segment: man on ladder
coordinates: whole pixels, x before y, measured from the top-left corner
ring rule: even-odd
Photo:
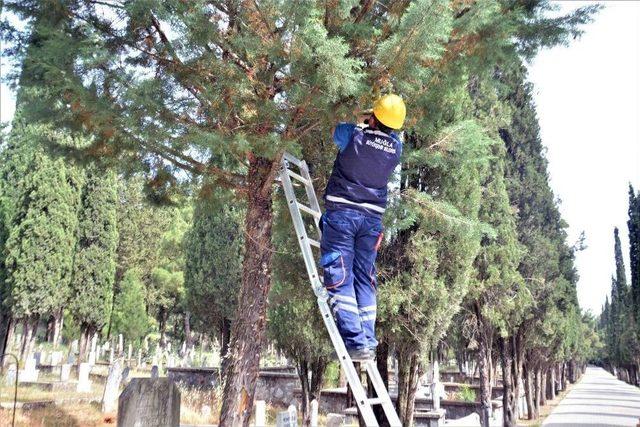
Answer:
[[[377,100],[365,125],[339,123],[333,133],[333,139],[339,150],[325,193],[325,212],[321,219],[322,238],[321,243],[321,265],[324,277],[324,285],[329,295],[329,302],[334,313],[338,328],[352,361],[364,361],[373,359],[377,343],[375,332],[376,307],[376,273],[375,262],[378,249],[383,237],[382,216],[387,204],[387,184],[400,159],[402,145],[394,131],[402,127],[407,112],[404,103],[398,95],[386,95]]]

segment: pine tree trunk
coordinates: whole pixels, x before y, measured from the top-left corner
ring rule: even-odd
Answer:
[[[524,368],[524,379],[525,393],[527,409],[527,419],[531,420],[534,419],[534,413],[532,393],[532,379],[531,370],[525,363]]]
[[[166,327],[167,313],[163,306],[160,308],[159,317],[159,328],[160,336],[159,343],[160,347],[164,350],[166,347]]]
[[[64,319],[63,311],[62,307],[55,313],[54,318],[53,338],[52,341],[53,347],[56,348],[59,346],[61,338]]]
[[[556,396],[556,369],[555,365],[551,365],[547,374],[547,399],[555,400]]]
[[[184,329],[185,337],[185,347],[186,353],[187,355],[193,346],[193,340],[191,332],[190,323],[190,312],[186,310],[184,318],[184,325],[185,331]]]
[[[39,315],[34,315],[24,320],[23,329],[23,336],[20,354],[20,360],[25,361],[33,352],[36,336],[39,319]]]
[[[4,366],[4,354],[10,352],[13,338],[14,322],[11,316],[5,315],[7,316],[2,316],[2,321],[0,324],[0,371]]]
[[[540,406],[544,406],[548,403],[546,403],[547,397],[547,379],[548,375],[547,374],[548,370],[546,368],[540,370]]]
[[[415,404],[415,395],[417,390],[418,380],[418,376],[419,360],[416,351],[403,349],[398,352],[398,389],[397,408],[402,426],[411,427],[413,424],[413,416]]]
[[[47,326],[45,335],[45,339],[47,343],[52,344],[53,342],[54,331],[55,325],[55,320],[54,316],[50,316],[47,322]]]
[[[541,396],[542,392],[541,391],[542,377],[541,368],[537,367],[533,372],[534,384],[533,382],[534,390],[534,418],[537,419],[539,418],[541,402]]]
[[[90,340],[91,336],[89,327],[84,324],[81,328],[80,340],[78,350],[79,351],[78,358],[78,364],[83,362],[86,360],[86,356],[88,352],[87,349],[90,345]]]
[[[247,184],[250,192],[245,221],[245,253],[241,286],[236,313],[232,327],[229,349],[229,361],[224,370],[224,379],[225,383],[220,421],[220,426],[248,426],[258,375],[260,352],[265,337],[267,297],[271,284],[270,268],[273,250],[271,244],[272,214],[272,161],[251,156],[250,160]]]
[[[307,360],[303,358],[297,358],[297,371],[301,386],[301,403],[302,421],[302,425],[306,427],[310,425],[310,413],[309,409],[310,399],[309,395],[310,393],[309,372]]]
[[[481,311],[477,302],[474,307],[478,333],[478,343],[477,364],[480,380],[480,423],[482,427],[488,427],[492,409],[491,400],[490,370],[491,348],[491,343],[489,340]]]
[[[522,344],[522,329],[519,329],[515,336],[511,338],[512,345],[511,349],[512,353],[512,376],[514,384],[515,399],[514,404],[514,411],[515,419],[517,420],[521,414],[519,413],[520,409],[519,403],[521,396],[523,378],[524,350]]]
[[[512,378],[512,364],[513,366],[512,354],[509,343],[511,339],[500,337],[498,339],[500,351],[500,358],[502,370],[503,384],[503,425],[506,427],[516,427],[516,415],[514,411],[515,403],[515,397],[514,386]]]

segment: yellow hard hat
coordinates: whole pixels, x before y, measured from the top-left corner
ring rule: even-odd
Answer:
[[[383,96],[374,102],[373,111],[376,118],[384,125],[393,129],[398,129],[402,128],[406,114],[406,108],[402,98],[394,94],[389,94]]]

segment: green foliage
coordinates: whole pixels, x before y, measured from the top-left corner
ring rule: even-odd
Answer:
[[[67,166],[62,159],[54,159],[41,149],[36,149],[32,157],[28,160],[11,220],[11,230],[6,243],[7,253],[6,263],[9,285],[11,289],[9,303],[15,316],[19,318],[34,315],[45,315],[53,312],[63,306],[68,296],[74,248],[76,240],[77,214],[80,198],[80,174],[72,167]],[[14,144],[31,144],[43,146],[43,141],[47,136],[47,129],[42,126],[27,126],[14,128],[12,136],[15,140]]]
[[[116,247],[118,240],[116,225],[117,190],[115,173],[111,171],[102,171],[89,166],[86,173],[85,183],[82,192],[81,207],[79,213],[78,239],[75,250],[69,307],[77,323],[92,331],[99,331],[109,319],[113,295],[113,287],[116,269]]]
[[[460,400],[464,402],[475,402],[476,400],[476,392],[467,384],[461,384],[459,390],[457,394],[457,400]]]
[[[184,283],[186,291],[186,305],[192,314],[194,322],[201,330],[211,333],[212,326],[217,332],[222,332],[224,322],[233,319],[236,305],[238,290],[240,285],[244,242],[243,228],[244,212],[241,204],[225,203],[225,194],[217,194],[210,197],[204,195],[196,201],[193,213],[193,225],[185,237],[185,266]]]
[[[112,331],[115,333],[120,333],[124,335],[125,339],[138,342],[149,332],[150,322],[146,312],[144,296],[144,287],[139,270],[133,269],[125,271],[120,287],[120,293],[115,297],[115,301],[113,309],[113,322]]]

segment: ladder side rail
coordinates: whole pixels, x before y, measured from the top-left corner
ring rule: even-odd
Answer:
[[[285,167],[280,174],[282,180],[282,184],[293,223],[296,233],[297,238],[304,260],[307,271],[315,294],[319,297],[322,295],[326,298],[326,292],[320,282],[316,265],[309,239],[307,235],[303,219],[297,204],[296,196],[294,192],[292,183]]]
[[[321,212],[320,206],[313,186],[312,184],[308,185],[310,186],[305,186],[305,188],[309,202],[309,207],[316,211]],[[312,179],[309,172],[307,163],[303,160],[301,163],[300,169],[301,175],[311,183]],[[321,239],[321,234],[319,222],[319,219],[314,218],[315,225],[318,232],[318,238]]]
[[[347,352],[346,348],[336,325],[329,306],[326,299],[322,298],[318,298],[318,305],[324,322],[339,360],[341,366],[344,371],[347,382],[351,388],[355,400],[361,415],[367,426],[373,427],[377,427],[378,425],[372,406],[368,401],[367,395],[358,373]]]
[[[374,360],[364,363],[370,380],[375,390],[377,396],[381,401],[381,405],[384,411],[388,421],[391,427],[401,427],[401,423],[397,414],[390,396],[381,376],[377,368],[376,362]]]

